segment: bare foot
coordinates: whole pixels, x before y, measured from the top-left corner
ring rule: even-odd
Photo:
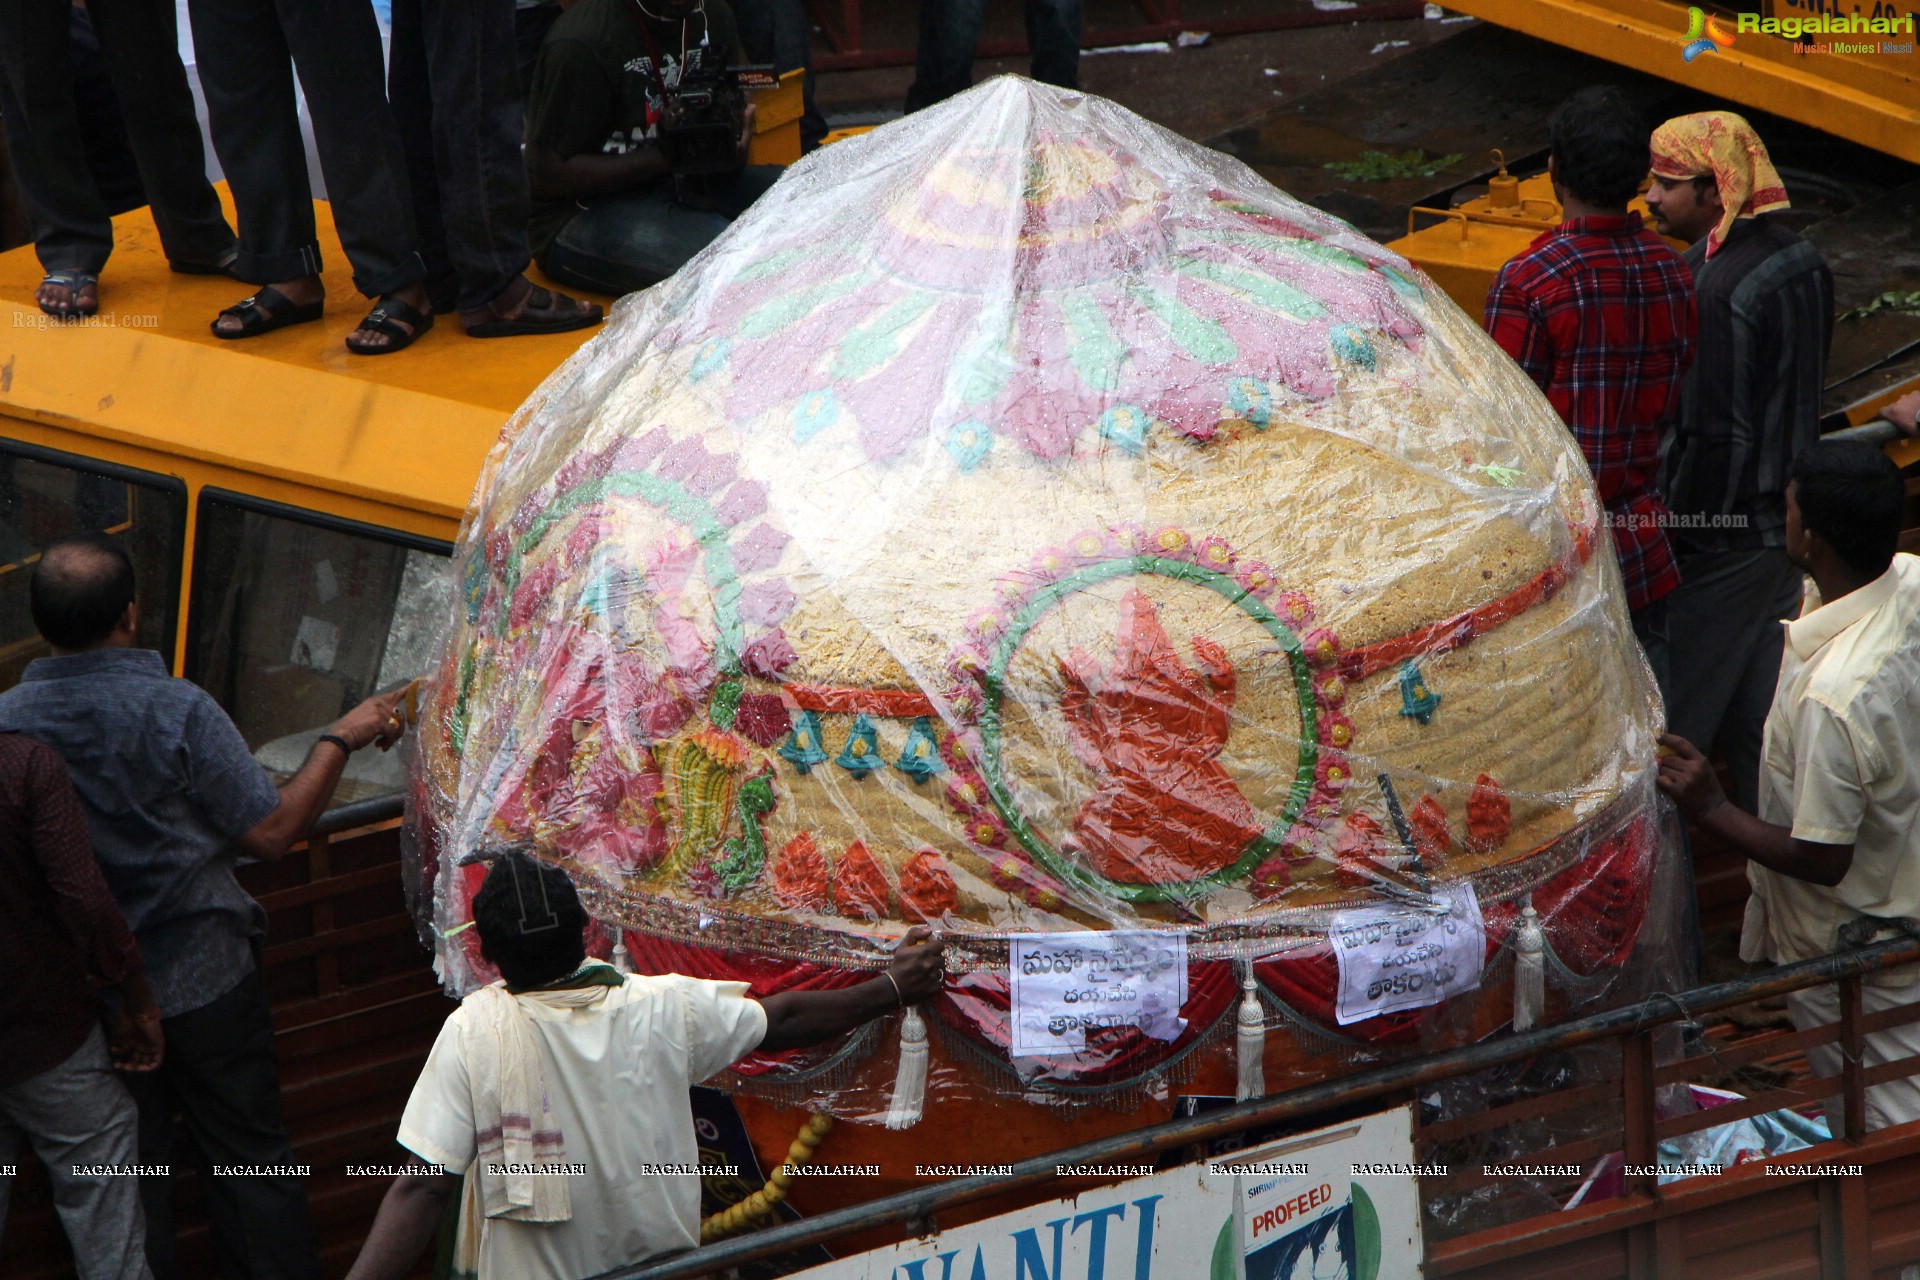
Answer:
[[[324,288],[318,275],[310,276],[283,282],[272,282],[269,286],[294,306],[302,306],[324,301]],[[234,314],[230,310],[221,314],[214,324],[216,333],[239,335],[246,329],[244,317]]]

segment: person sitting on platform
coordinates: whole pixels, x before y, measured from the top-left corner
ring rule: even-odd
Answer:
[[[1664,694],[1668,683],[1667,597],[1681,581],[1665,527],[1670,516],[1658,488],[1662,443],[1679,402],[1681,380],[1691,362],[1696,324],[1690,273],[1678,255],[1627,209],[1649,165],[1648,130],[1630,101],[1616,87],[1598,86],[1580,91],[1561,104],[1550,120],[1549,175],[1566,217],[1501,269],[1486,299],[1485,329],[1541,388],[1582,449],[1608,516],[1633,627]]]
[[[1896,553],[1906,498],[1901,472],[1883,452],[1862,442],[1825,441],[1808,446],[1795,460],[1786,492],[1785,552],[1814,582],[1798,619],[1785,624],[1785,652],[1774,702],[1765,722],[1761,800],[1757,817],[1731,804],[1698,747],[1675,734],[1664,735],[1658,782],[1690,819],[1746,856],[1752,890],[1741,938],[1742,959],[1794,963],[1863,944],[1881,929],[1920,926],[1920,557]],[[1920,1080],[1908,1077],[1867,1088],[1864,1126],[1870,1130],[1920,1118]],[[1865,1015],[1913,1003],[1920,965],[1868,977],[1863,990]],[[1836,987],[1820,986],[1787,995],[1789,1014],[1800,1031],[1839,1021],[1842,1012]],[[1920,1026],[1911,1023],[1865,1035],[1864,1064],[1870,1067],[1920,1053]],[[1818,1075],[1838,1075],[1841,1047],[1828,1043],[1805,1050]],[[1829,1104],[1829,1120],[1839,1128],[1838,1108]]]
[[[576,288],[611,294],[631,293],[663,280],[707,246],[779,178],[780,167],[744,165],[754,115],[747,105],[737,147],[719,172],[676,172],[660,128],[682,114],[681,89],[697,79],[723,76],[742,59],[733,15],[723,0],[579,0],[552,27],[541,53],[528,106],[527,159],[534,201],[531,235],[535,259],[550,277]]]
[[[397,1135],[410,1167],[393,1181],[348,1280],[399,1280],[432,1242],[446,1204],[458,1193],[451,1274],[493,1277],[593,1275],[700,1243],[698,1174],[650,1173],[660,1166],[698,1166],[696,1136],[688,1089],[748,1054],[818,1043],[937,993],[942,982],[942,943],[921,926],[908,933],[881,975],[856,986],[750,998],[746,983],[623,974],[586,957],[582,936],[589,919],[567,874],[519,854],[496,858],[471,906],[482,952],[503,978],[470,994],[445,1022],[405,1109]],[[565,1165],[585,1172],[524,1173],[523,1165]]]

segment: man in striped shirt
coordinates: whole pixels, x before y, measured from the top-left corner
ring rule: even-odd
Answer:
[[[1691,276],[1678,256],[1628,209],[1648,165],[1645,124],[1619,89],[1595,86],[1564,102],[1551,119],[1549,169],[1565,219],[1503,267],[1488,295],[1484,323],[1489,333],[1540,387],[1581,446],[1606,510],[1635,632],[1664,691],[1667,681],[1667,597],[1681,581],[1665,527],[1668,513],[1657,486],[1662,437],[1678,402],[1680,381],[1692,358],[1695,323]]]
[[[1692,244],[1684,256],[1695,277],[1699,338],[1696,360],[1682,388],[1679,416],[1665,461],[1665,493],[1675,517],[1682,586],[1669,598],[1672,686],[1668,702],[1669,728],[1705,750],[1717,744],[1728,760],[1737,804],[1752,812],[1757,802],[1761,741],[1781,662],[1784,618],[1793,617],[1800,603],[1802,575],[1785,554],[1785,493],[1794,456],[1818,438],[1822,386],[1833,320],[1833,274],[1812,244],[1765,214],[1788,207],[1787,195],[1761,141],[1746,120],[1729,112],[1708,112],[1667,121],[1651,137],[1653,183],[1646,196],[1660,230]]]

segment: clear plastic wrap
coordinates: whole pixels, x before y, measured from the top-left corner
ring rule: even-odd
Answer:
[[[461,593],[426,705],[413,792],[442,976],[461,992],[489,975],[463,926],[485,856],[516,847],[568,867],[596,919],[646,968],[749,978],[759,991],[862,980],[913,922],[930,922],[949,939],[950,987],[929,1009],[937,1053],[927,1100],[1012,1094],[1040,1100],[1165,1096],[1168,1076],[1232,1075],[1237,1018],[1263,1040],[1267,1086],[1348,1068],[1383,1046],[1452,1043],[1509,1017],[1501,960],[1529,898],[1546,944],[1548,977],[1604,982],[1638,939],[1658,829],[1651,816],[1657,697],[1630,631],[1608,536],[1578,448],[1535,387],[1430,280],[1344,223],[1286,197],[1244,167],[1101,100],[1002,77],[938,107],[811,155],[679,275],[631,299],[515,416],[487,464],[456,553]],[[1184,1031],[1165,1041],[1124,1026],[1088,1033],[1084,1050],[1015,1060],[1006,1049],[1008,935],[1121,929],[1179,931],[1190,961]],[[1327,928],[1336,909],[1412,898],[1469,878],[1492,961],[1479,990],[1443,1006],[1335,1025]],[[892,1036],[869,1031],[814,1052],[743,1063],[735,1082],[858,1117],[885,1111]]]

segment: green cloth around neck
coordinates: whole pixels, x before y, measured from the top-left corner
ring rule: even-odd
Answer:
[[[566,990],[593,986],[618,987],[624,984],[624,976],[609,965],[601,962],[588,962],[579,969],[565,976],[546,983],[530,986],[520,986],[509,983],[506,987],[507,993],[515,995],[532,992]]]

